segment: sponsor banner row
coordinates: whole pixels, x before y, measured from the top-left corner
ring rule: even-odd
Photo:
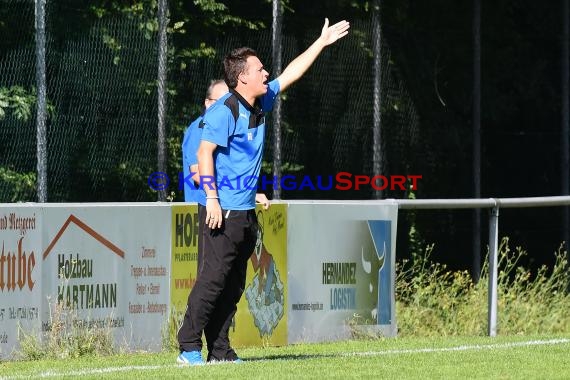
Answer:
[[[10,357],[18,347],[18,329],[41,336],[50,332],[58,318],[63,318],[74,327],[111,327],[117,344],[134,349],[161,350],[164,334],[182,321],[187,298],[196,280],[198,253],[198,206],[191,204],[161,204],[111,203],[105,204],[44,204],[0,205],[0,239],[3,243],[0,258],[0,358]],[[321,204],[313,203],[276,203],[268,210],[256,210],[260,227],[256,246],[248,263],[246,286],[230,331],[234,346],[283,345],[296,342],[330,340],[347,337],[355,325],[366,324],[378,327],[387,335],[395,335],[394,294],[394,262],[397,207],[388,203],[369,205],[345,204]]]

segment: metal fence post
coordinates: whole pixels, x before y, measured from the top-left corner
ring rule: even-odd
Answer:
[[[157,166],[158,171],[166,174],[167,168],[166,158],[167,153],[166,148],[166,88],[167,66],[167,42],[168,8],[168,0],[159,0],[158,5],[158,22],[159,26],[158,37],[158,63],[157,86],[158,117]],[[158,201],[166,201],[167,195],[165,189],[158,189]]]
[[[382,48],[381,29],[380,0],[375,0],[373,4],[372,20],[373,26],[373,42],[374,78],[373,103],[373,175],[383,174],[384,164],[383,160],[382,119],[382,110],[381,106],[382,100],[382,71],[381,60]],[[374,198],[381,199],[383,195],[381,190],[374,190]]]
[[[281,74],[282,64],[282,7],[281,0],[273,0],[272,4],[273,8],[272,37],[272,49],[273,69],[275,77]],[[277,98],[273,108],[273,167],[273,172],[274,178],[277,178],[277,182],[280,180],[282,171],[282,144],[281,135],[282,131],[281,124],[281,100]],[[279,186],[273,185],[273,199],[281,199],[281,192]]]
[[[492,337],[496,336],[497,330],[497,298],[498,276],[498,227],[499,207],[497,206],[492,208],[489,218],[489,272],[488,295],[488,335]]]
[[[36,122],[37,136],[37,194],[38,202],[42,203],[47,202],[47,138],[46,123],[47,117],[46,72],[46,46],[45,23],[45,14],[46,0],[36,0],[35,5],[36,65],[36,84],[38,89],[37,102],[37,118]]]

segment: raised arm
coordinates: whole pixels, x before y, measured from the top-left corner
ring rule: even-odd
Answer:
[[[288,65],[278,78],[281,92],[285,90],[303,75],[313,63],[324,48],[340,39],[348,34],[348,30],[350,26],[349,22],[343,20],[329,27],[329,18],[325,18],[324,26],[323,26],[320,37],[306,50],[292,61]]]

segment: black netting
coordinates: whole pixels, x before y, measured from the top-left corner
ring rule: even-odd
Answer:
[[[346,17],[351,23],[350,36],[325,49],[308,72],[281,97],[281,173],[318,178],[344,171],[354,174],[423,175],[417,194],[418,198],[459,198],[472,196],[472,58],[471,11],[459,3],[450,12],[448,3],[401,5],[382,3],[381,80],[381,166],[374,164],[374,83],[373,24],[368,2],[305,2],[291,0],[282,17],[282,68],[318,38],[324,14],[333,22]],[[47,202],[96,201],[157,201],[157,193],[147,185],[147,177],[158,168],[158,29],[156,1],[126,2],[51,0],[46,2],[47,188]],[[549,8],[524,2],[514,8],[501,3],[484,14],[489,31],[505,29],[505,37],[483,33],[485,56],[498,58],[481,61],[484,78],[482,101],[482,193],[496,197],[558,194],[560,176],[559,119],[559,60],[557,24],[545,15]],[[167,170],[172,181],[168,193],[174,201],[184,200],[177,183],[181,165],[180,146],[184,129],[201,112],[206,88],[212,78],[221,78],[221,61],[228,51],[243,44],[256,49],[266,68],[272,68],[271,6],[269,2],[218,1],[228,5],[227,12],[207,10],[203,2],[169,2],[170,16],[167,57],[166,130]],[[36,53],[35,4],[32,0],[0,0],[0,202],[37,201],[37,108]],[[444,235],[452,249],[470,240],[471,218],[447,212],[418,213],[416,222],[427,237]],[[541,232],[527,233],[520,216],[501,216],[503,229],[515,238],[533,234],[538,240],[560,233],[558,217],[539,219],[536,211],[526,225],[543,225]],[[281,190],[282,199],[360,199],[376,197],[370,186],[358,191]],[[272,174],[273,133],[266,133],[264,172]],[[253,31],[228,16],[263,22],[265,26]],[[402,190],[384,190],[383,198],[407,196]],[[530,45],[536,37],[548,42]]]
[[[155,9],[138,14],[120,11],[97,14],[90,6],[62,1],[46,3],[46,66],[48,113],[47,124],[47,201],[153,201],[157,196],[144,181],[157,167],[157,105],[158,41],[155,28]],[[351,20],[353,37],[325,49],[303,78],[282,96],[282,155],[283,174],[326,176],[342,171],[358,174],[373,174],[372,150],[373,98],[372,22],[367,19]],[[175,55],[183,49],[173,35],[169,47],[167,140],[169,174],[173,180],[170,190],[177,201],[183,198],[177,187],[177,173],[180,169],[180,142],[184,128],[200,113],[205,90],[211,78],[221,78],[221,61],[226,53],[235,47],[246,45],[255,48],[266,67],[271,68],[271,30],[263,30],[219,33],[209,40],[213,54],[183,60],[187,70],[178,70]],[[382,158],[384,171],[405,174],[413,158],[412,151],[419,138],[418,120],[412,104],[391,60],[388,44],[384,41],[382,56]],[[9,112],[1,119],[0,201],[35,200],[36,147],[35,112],[34,108],[26,119]],[[2,9],[3,18],[12,22],[2,24],[2,54],[0,58],[0,89],[16,86],[30,96],[35,94],[35,62],[34,3],[11,0]],[[320,33],[321,25],[315,24],[301,32],[284,30],[282,38],[283,67],[310,45]],[[283,191],[282,198],[371,198],[372,190],[355,192]],[[270,174],[273,155],[273,134],[266,135],[265,168]],[[204,34],[186,36],[185,45],[198,46],[203,43]],[[25,175],[30,177],[29,188],[13,187],[14,181],[21,183]]]
[[[149,189],[139,185],[133,185],[132,180],[156,168],[157,104],[156,80],[157,72],[157,44],[155,36],[149,38],[141,30],[137,21],[125,16],[118,16],[95,19],[87,26],[67,22],[67,18],[78,19],[89,15],[87,7],[78,9],[65,9],[66,19],[59,16],[62,9],[48,5],[46,14],[48,35],[47,54],[48,100],[56,110],[49,119],[48,130],[48,200],[53,201],[80,201],[85,200],[118,201],[137,201],[149,199]]]
[[[35,95],[35,47],[34,24],[34,3],[30,1],[14,0],[4,1],[0,3],[0,85],[0,138],[0,202],[11,202],[23,199],[35,200],[36,159],[35,116],[35,108],[29,107]]]

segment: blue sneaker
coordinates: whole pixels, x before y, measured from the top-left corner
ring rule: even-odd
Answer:
[[[193,351],[189,352],[185,351],[180,353],[180,354],[177,358],[177,363],[187,365],[203,365],[204,363],[202,356],[200,351]]]

